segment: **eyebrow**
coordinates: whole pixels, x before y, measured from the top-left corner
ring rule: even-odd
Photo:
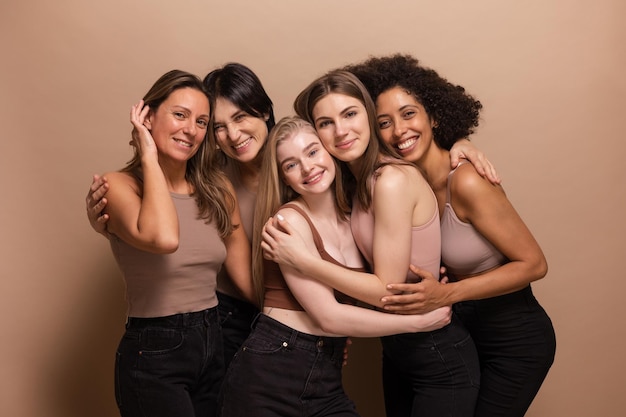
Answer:
[[[320,145],[321,147],[321,143],[319,142],[311,142],[310,144],[304,147],[303,152],[304,153],[309,150],[313,147],[317,145]],[[287,157],[289,158],[285,158],[283,161],[279,161],[279,165],[282,166],[285,162],[297,159],[298,158],[292,157]]]
[[[406,104],[402,106],[397,110],[402,111],[409,107],[417,108],[417,106],[412,104]],[[381,114],[377,115],[377,118],[387,117],[391,117],[388,114],[384,113],[385,114]]]
[[[339,112],[339,114],[343,115],[344,114],[350,110],[351,110],[359,107],[356,105],[350,105]],[[313,121],[316,123],[320,120],[327,119],[331,119],[332,121],[332,118],[327,116],[321,116]]]
[[[192,111],[188,108],[182,105],[175,104],[171,106],[170,109],[180,109],[184,110],[189,113],[192,113]],[[209,114],[200,114],[197,118],[204,117],[210,118]]]

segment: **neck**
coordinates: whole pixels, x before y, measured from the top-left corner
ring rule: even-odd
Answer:
[[[321,218],[330,218],[329,213],[335,213],[336,211],[334,190],[330,188],[322,194],[301,195],[299,198],[307,207],[313,216]]]
[[[450,165],[450,152],[434,145],[425,156],[418,161],[416,163],[423,173],[426,179],[433,190],[436,191],[447,185],[447,176],[451,170]]]
[[[186,171],[186,163],[181,164],[177,163],[170,163],[159,161],[169,190],[171,192],[182,194],[188,194],[192,192],[190,185],[185,177]]]

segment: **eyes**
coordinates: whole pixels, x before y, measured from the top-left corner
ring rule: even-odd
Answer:
[[[282,163],[282,169],[284,173],[288,173],[296,168],[300,165],[299,161],[293,159]],[[311,159],[312,159],[316,156],[317,156],[320,150],[319,148],[312,148],[306,153],[306,158]]]
[[[383,130],[392,127],[393,125],[391,118],[387,116],[383,116],[378,119],[379,130]],[[409,120],[417,115],[417,111],[412,109],[406,109],[400,113],[400,118],[403,120]]]
[[[331,125],[335,122],[329,118],[325,118],[325,119],[320,120],[317,124],[316,128],[318,129],[322,129]],[[357,116],[358,114],[359,113],[355,110],[348,110],[342,114],[345,119],[351,119]]]
[[[220,133],[226,133],[227,129],[227,125],[230,123],[241,124],[247,122],[251,116],[245,112],[240,112],[235,115],[230,122],[225,123],[217,122],[214,125],[214,132],[219,134]]]
[[[186,120],[189,116],[190,115],[186,112],[180,111],[173,111],[172,113],[175,119],[183,121]],[[197,126],[201,129],[207,129],[208,125],[208,118],[203,117],[196,119],[196,122]]]

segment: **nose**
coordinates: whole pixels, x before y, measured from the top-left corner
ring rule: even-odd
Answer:
[[[300,163],[301,171],[302,173],[306,173],[305,174],[310,172],[312,168],[312,164],[309,162],[305,160],[302,160]]]
[[[343,120],[340,120],[335,122],[335,134],[337,137],[341,137],[346,135],[349,130],[346,124]]]
[[[402,137],[403,135],[407,130],[407,124],[403,123],[405,122],[401,120],[396,120],[394,123],[394,127],[393,132],[394,136],[398,138]]]
[[[236,124],[231,122],[226,125],[228,136],[231,140],[237,140],[239,136],[240,132]]]
[[[191,119],[189,119],[185,126],[184,131],[187,134],[191,136],[195,136],[197,132],[197,128],[196,121]]]

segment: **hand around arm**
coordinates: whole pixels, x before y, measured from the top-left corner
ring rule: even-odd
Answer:
[[[382,307],[380,300],[384,295],[390,294],[383,283],[376,275],[347,269],[324,260],[312,253],[304,241],[303,237],[292,225],[287,219],[280,215],[276,215],[267,222],[263,228],[261,245],[265,258],[274,261],[284,267],[289,267],[301,273],[314,278],[354,298],[375,306]]]
[[[312,278],[300,273],[291,267],[281,265],[281,270],[290,289],[298,301],[320,329],[326,333],[332,335],[363,337],[375,337],[401,333],[431,331],[438,329],[450,323],[451,317],[451,307],[444,307],[423,315],[402,315],[390,314],[346,304],[342,304],[337,301],[331,288]]]
[[[92,182],[85,200],[86,204],[87,216],[91,226],[96,232],[101,234],[108,239],[110,237],[106,225],[109,219],[109,215],[102,212],[106,206],[107,200],[105,196],[108,190],[109,186],[107,178],[103,176],[95,175],[94,174]]]
[[[394,312],[400,314],[420,314],[434,310],[440,307],[453,304],[450,298],[450,294],[455,284],[445,284],[438,281],[430,272],[411,265],[410,270],[416,275],[421,278],[421,281],[416,283],[393,283],[388,285],[387,288],[394,291],[402,291],[402,294],[382,297],[381,301],[385,304],[383,308],[387,311]]]
[[[451,168],[457,168],[461,158],[466,159],[473,164],[477,172],[482,176],[487,178],[492,184],[500,184],[501,180],[492,164],[486,157],[484,153],[479,150],[467,139],[461,139],[454,144],[450,150]]]

